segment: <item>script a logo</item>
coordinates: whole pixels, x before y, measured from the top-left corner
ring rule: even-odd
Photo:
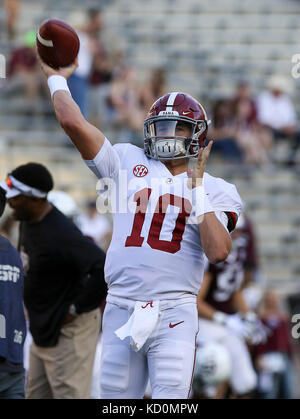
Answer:
[[[149,302],[147,303],[143,306],[140,307],[143,309],[147,307],[147,306],[151,306],[149,307],[153,308],[153,302]]]
[[[146,166],[142,165],[136,165],[133,169],[133,174],[137,177],[143,177],[147,175],[148,173],[148,168]]]

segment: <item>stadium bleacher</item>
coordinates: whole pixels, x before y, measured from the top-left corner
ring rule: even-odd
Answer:
[[[37,28],[44,19],[53,17],[65,19],[75,7],[81,8],[97,7],[102,4],[106,27],[120,40],[127,61],[136,67],[141,78],[145,78],[151,68],[161,65],[168,70],[168,85],[170,90],[182,90],[192,94],[209,104],[214,100],[231,94],[237,82],[242,79],[248,81],[256,94],[263,88],[266,79],[273,71],[290,76],[292,67],[291,61],[293,54],[300,53],[299,47],[300,29],[298,22],[300,17],[300,3],[292,0],[243,0],[212,1],[208,0],[171,1],[153,0],[147,3],[136,0],[98,2],[100,0],[67,0],[63,2],[55,0],[23,0],[19,22],[17,42],[28,29]],[[218,159],[212,158],[208,170],[211,174],[223,176],[236,184],[245,202],[248,214],[253,221],[258,238],[259,254],[262,272],[268,284],[273,285],[284,294],[299,289],[298,284],[300,265],[298,258],[300,247],[299,232],[300,226],[299,211],[300,173],[281,164],[287,153],[286,145],[280,145],[273,151],[277,164],[274,168],[258,169],[250,172],[241,168],[235,170]],[[25,113],[24,98],[20,96],[9,99],[0,97],[0,175],[2,179],[12,167],[27,161],[39,161],[47,165],[54,174],[57,187],[69,191],[80,206],[85,197],[96,193],[95,186],[96,180],[81,161],[79,154],[71,146],[59,126],[48,103],[41,100],[37,107],[41,111],[33,116]],[[0,52],[7,57],[13,44],[1,36]],[[300,83],[292,78],[295,99],[299,91]],[[300,117],[300,103],[294,102]],[[0,14],[0,23],[4,15]]]

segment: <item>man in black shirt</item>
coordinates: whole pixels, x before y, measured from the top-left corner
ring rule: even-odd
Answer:
[[[30,350],[30,362],[26,394],[26,398],[89,398],[94,357],[100,326],[100,312],[99,307],[106,294],[106,286],[103,272],[105,257],[103,251],[83,235],[72,222],[47,200],[47,194],[53,187],[52,176],[45,167],[37,163],[30,163],[18,167],[8,175],[6,182],[7,199],[15,218],[21,221],[20,228],[19,246],[25,271],[24,300],[29,317],[30,329],[33,339],[33,343]]]
[[[22,262],[20,256],[17,251],[6,238],[0,235],[0,399],[21,399],[25,397],[25,385],[23,361],[23,348],[26,335],[26,324],[23,303],[23,287],[24,276]],[[5,190],[0,187],[0,217],[2,216],[6,201]]]

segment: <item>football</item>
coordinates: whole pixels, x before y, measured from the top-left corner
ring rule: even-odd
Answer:
[[[44,62],[53,68],[65,67],[73,63],[78,54],[80,43],[77,33],[70,25],[63,21],[55,19],[51,19],[43,22],[39,28],[36,38],[37,48],[39,55]]]

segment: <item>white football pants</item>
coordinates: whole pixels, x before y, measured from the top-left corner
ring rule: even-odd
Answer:
[[[196,303],[196,299],[190,297],[188,301],[181,299],[160,302],[160,315],[157,327],[151,334],[142,348],[136,353],[130,346],[130,336],[121,341],[114,332],[126,323],[133,312],[135,301],[127,299],[119,299],[118,304],[107,302],[104,313],[103,322],[102,347],[100,373],[100,399],[136,399],[144,396],[147,383],[149,377],[152,390],[152,399],[171,399],[176,398],[181,399],[188,398],[194,369],[196,336],[198,329],[198,317]]]

